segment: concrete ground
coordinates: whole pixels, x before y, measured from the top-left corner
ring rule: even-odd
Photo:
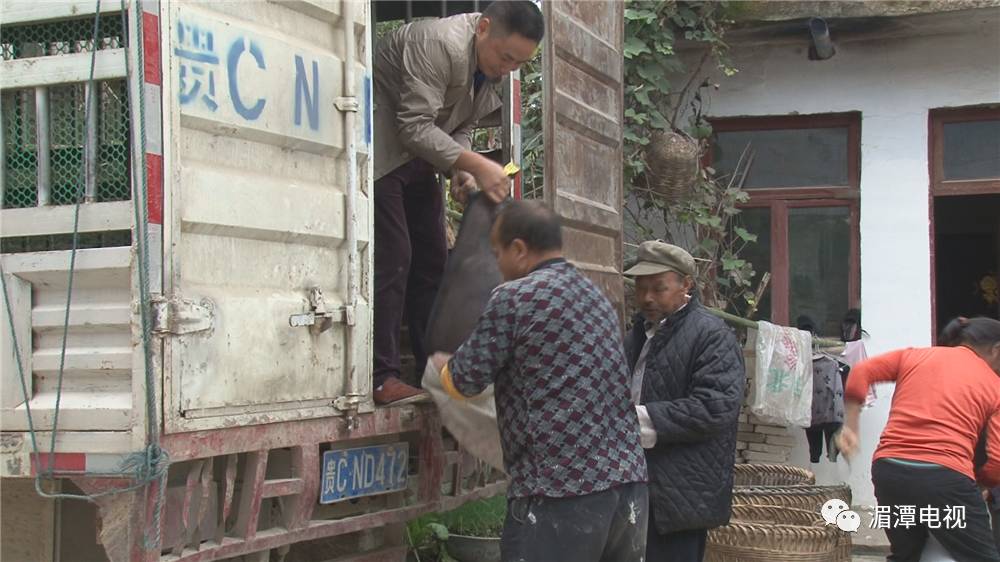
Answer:
[[[884,562],[889,551],[888,541],[883,530],[879,529],[861,528],[859,532],[852,537],[853,551],[852,562]]]

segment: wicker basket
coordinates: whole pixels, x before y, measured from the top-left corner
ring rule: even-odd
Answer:
[[[766,524],[798,525],[803,526],[823,526],[824,522],[819,512],[773,505],[751,504],[733,504],[731,519],[736,522]]]
[[[664,198],[669,203],[677,202],[692,190],[698,177],[700,148],[697,142],[684,134],[672,131],[664,131],[655,134],[646,150],[649,184],[652,190]]]
[[[828,486],[804,485],[780,486],[738,486],[734,488],[733,503],[784,506],[818,513],[820,508],[830,499],[840,499],[851,505],[852,497],[850,487],[845,484]]]
[[[764,523],[733,522],[728,525],[710,530],[708,534],[705,562],[837,562],[841,560],[837,542],[842,531],[835,527],[817,526],[787,525]]]
[[[735,468],[734,486],[774,486],[807,485],[815,484],[815,477],[813,473],[805,469],[799,467],[776,464],[737,464]]]
[[[734,504],[732,508],[732,520],[736,523],[751,523],[767,525],[793,525],[809,527],[826,526],[819,512],[772,505],[742,504]],[[828,527],[839,531],[833,535],[834,553],[833,560],[837,562],[850,562],[851,558],[852,542],[850,534],[841,531],[835,526]]]

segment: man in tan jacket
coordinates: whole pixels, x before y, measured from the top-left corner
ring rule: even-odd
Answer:
[[[380,40],[374,58],[375,133],[374,240],[374,400],[380,405],[408,403],[425,398],[425,393],[400,381],[399,331],[405,309],[418,374],[423,372],[427,357],[422,347],[423,332],[442,276],[447,255],[444,224],[443,195],[436,180],[435,171],[451,173],[453,193],[464,194],[476,186],[490,199],[498,203],[508,196],[510,184],[502,166],[472,151],[470,134],[478,121],[502,105],[494,86],[505,75],[531,59],[544,34],[544,20],[535,2],[510,0],[492,2],[482,14],[464,14],[442,19],[418,21],[401,27]]]

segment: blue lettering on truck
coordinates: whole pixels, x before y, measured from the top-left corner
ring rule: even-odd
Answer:
[[[196,23],[180,18],[177,23],[176,40],[173,52],[178,60],[179,72],[178,91],[180,106],[199,107],[216,114],[221,104],[229,104],[238,116],[248,122],[258,121],[269,104],[267,88],[255,88],[253,83],[241,83],[239,69],[241,64],[252,64],[260,71],[268,71],[268,42],[244,32],[233,33],[234,29],[217,30],[208,25]],[[290,84],[294,89],[294,96],[287,102],[293,105],[287,113],[295,128],[306,128],[315,132],[320,131],[321,83],[320,65],[315,57],[302,53],[295,53],[291,68],[294,75]],[[220,84],[222,95],[217,97],[216,77],[220,70],[220,52],[225,53],[225,84]],[[370,142],[370,126],[366,114],[365,133],[366,142]],[[370,96],[369,78],[365,77],[365,97]],[[220,51],[216,51],[217,43],[228,43],[220,46]],[[228,92],[228,100],[219,98],[225,98],[224,92]]]
[[[258,68],[262,70],[266,69],[263,55],[258,44],[253,41],[249,41],[244,37],[240,37],[230,46],[227,59],[230,98],[237,113],[245,119],[252,121],[258,119],[267,101],[263,98],[258,98],[252,107],[247,107],[241,98],[238,86],[238,64],[243,53],[247,51],[246,43],[249,43],[249,52],[255,60]]]
[[[318,61],[312,61],[312,91],[310,91],[302,55],[295,55],[295,95],[294,118],[295,125],[300,126],[302,122],[301,117],[303,102],[306,106],[310,129],[318,131],[319,123],[318,111],[319,107],[318,98],[319,82]]]
[[[220,61],[214,50],[214,33],[183,22],[177,22],[177,41],[179,46],[174,49],[174,53],[180,60],[179,98],[181,105],[187,105],[201,100],[212,112],[219,108],[215,97],[215,71]]]

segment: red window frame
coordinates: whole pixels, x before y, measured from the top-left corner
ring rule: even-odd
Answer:
[[[751,200],[741,208],[769,208],[771,228],[771,322],[784,325],[790,325],[790,281],[788,211],[793,208],[846,207],[850,213],[850,239],[848,290],[848,308],[858,306],[860,302],[860,236],[859,231],[860,203],[860,112],[836,114],[724,118],[710,119],[714,132],[726,132],[843,127],[848,128],[848,184],[844,186],[820,186],[784,188],[747,188]],[[710,162],[714,159],[710,147],[705,159]]]
[[[938,319],[936,298],[937,294],[935,232],[935,197],[994,194],[1000,193],[1000,178],[989,178],[969,180],[945,180],[943,159],[944,153],[944,138],[943,129],[945,124],[952,123],[992,120],[1000,120],[1000,106],[995,106],[937,109],[930,110],[928,117],[928,163],[930,183],[928,199],[929,209],[929,235],[931,286],[931,341],[936,344]]]

